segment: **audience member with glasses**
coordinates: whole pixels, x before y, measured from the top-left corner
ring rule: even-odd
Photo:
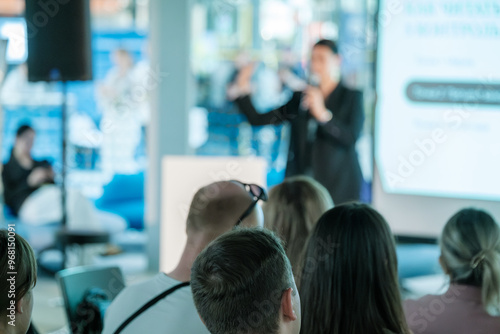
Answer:
[[[159,273],[153,278],[144,282],[128,287],[121,292],[112,303],[106,313],[103,334],[118,333],[146,333],[150,334],[159,333],[209,333],[205,326],[200,319],[195,307],[189,283],[193,263],[200,252],[213,240],[237,226],[248,227],[263,227],[263,215],[261,207],[257,203],[261,200],[267,200],[267,194],[262,187],[252,184],[248,184],[233,180],[213,183],[202,188],[194,195],[190,207],[186,224],[187,241],[180,260],[176,268],[170,273]]]

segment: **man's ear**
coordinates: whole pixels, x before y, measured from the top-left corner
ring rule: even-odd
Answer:
[[[23,307],[24,297],[22,298],[16,302],[16,312],[20,314],[24,313],[23,312]]]
[[[293,288],[289,288],[283,292],[281,302],[281,307],[282,313],[286,320],[293,321],[297,320],[297,316],[295,313],[293,306],[293,296],[292,298]]]

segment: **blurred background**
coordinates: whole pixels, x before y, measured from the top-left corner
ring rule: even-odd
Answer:
[[[500,72],[494,66],[493,53],[469,52],[473,50],[500,48],[498,12],[485,5],[482,11],[464,12],[465,1],[457,0],[451,5],[426,1],[418,6],[410,1],[344,0],[90,0],[92,80],[67,82],[67,156],[62,161],[63,115],[61,104],[64,98],[62,83],[28,82],[28,40],[38,27],[25,20],[25,0],[1,0],[0,5],[0,40],[8,41],[0,44],[0,145],[2,162],[8,162],[19,125],[29,124],[37,131],[32,153],[34,158],[48,160],[54,168],[56,183],[60,183],[64,163],[67,170],[66,187],[78,191],[101,211],[110,213],[126,227],[111,236],[110,242],[118,249],[109,253],[93,252],[83,256],[85,244],[77,244],[78,254],[70,252],[66,260],[72,267],[84,264],[119,266],[128,283],[138,281],[161,268],[162,236],[170,231],[170,239],[183,234],[183,210],[176,207],[178,221],[164,221],[165,193],[171,194],[170,185],[181,186],[190,175],[168,176],[162,160],[164,156],[228,157],[264,161],[266,187],[281,183],[285,175],[290,134],[289,125],[251,126],[226,95],[227,88],[243,65],[254,62],[252,102],[262,113],[282,105],[291,98],[292,92],[280,79],[283,69],[306,82],[310,79],[309,63],[311,48],[319,39],[333,39],[339,44],[342,81],[347,87],[363,91],[364,125],[356,147],[363,177],[360,197],[363,202],[371,203],[385,215],[398,237],[401,280],[439,274],[437,238],[447,218],[460,207],[477,205],[500,215],[500,150],[498,145]],[[34,230],[19,223],[16,228],[35,247],[42,270],[40,285],[36,290],[34,321],[43,333],[52,333],[64,326],[62,299],[52,274],[60,269],[63,256],[56,244],[55,226]],[[457,90],[448,96],[463,96],[449,100],[425,92],[427,87]],[[408,281],[418,295],[437,286],[427,281]],[[4,223],[16,222],[17,218],[5,207],[1,216]],[[220,172],[211,177],[212,181],[231,175]],[[475,89],[479,89],[471,99],[462,98]],[[163,252],[175,262],[177,255]]]

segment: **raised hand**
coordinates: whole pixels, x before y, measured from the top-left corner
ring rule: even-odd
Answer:
[[[319,88],[310,86],[306,89],[303,101],[303,106],[308,109],[312,116],[318,121],[322,123],[328,122],[332,117],[331,112],[326,108],[323,94]]]
[[[234,100],[239,97],[250,94],[252,89],[251,86],[251,80],[254,70],[254,63],[249,63],[249,64],[242,66],[239,71],[234,83],[228,87],[227,93],[229,100]]]

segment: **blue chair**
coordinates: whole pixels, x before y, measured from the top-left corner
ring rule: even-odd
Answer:
[[[144,173],[127,175],[121,174],[115,175],[109,183],[105,185],[103,195],[95,203],[96,207],[100,210],[116,214],[124,218],[128,223],[129,228],[140,230],[144,229]]]

